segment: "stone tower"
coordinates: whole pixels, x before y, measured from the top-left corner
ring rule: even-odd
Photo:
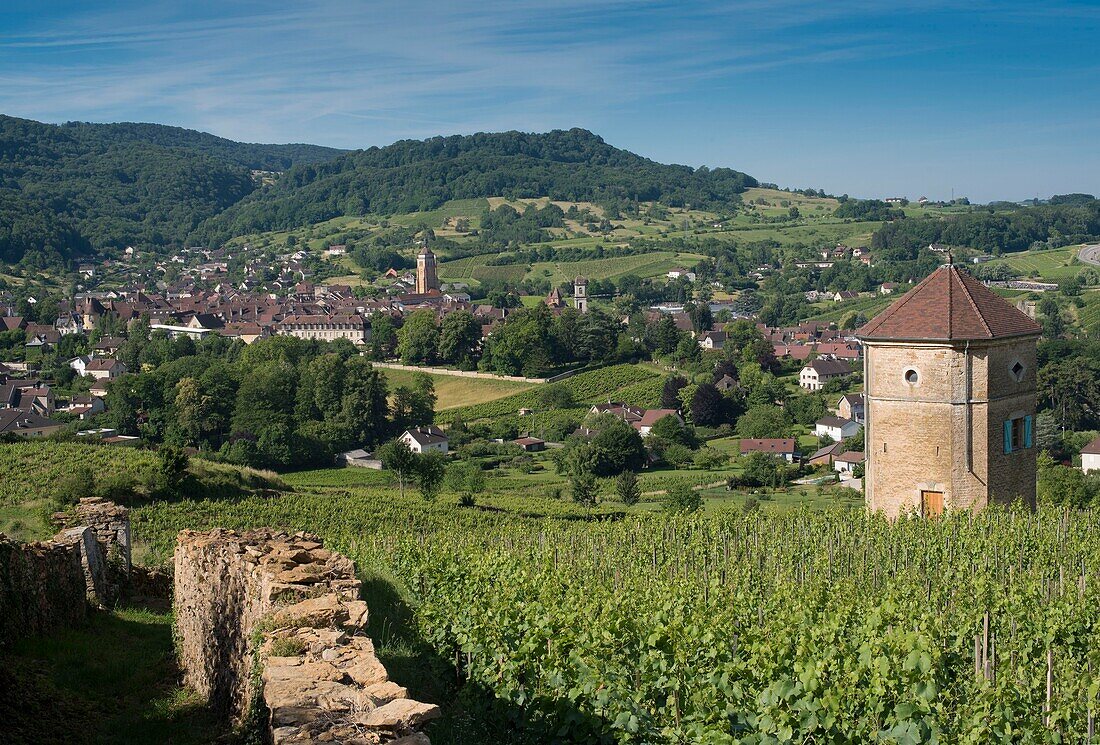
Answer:
[[[1033,507],[1035,500],[1036,452],[1033,433],[1036,396],[1036,342],[1041,326],[969,275],[952,265],[943,265],[857,332],[864,345],[866,497],[869,508],[893,518],[908,511],[934,517],[945,509],[979,509],[992,502],[1010,503],[1020,499]]]
[[[415,292],[419,294],[426,294],[433,290],[438,291],[440,287],[437,274],[436,258],[425,242],[417,257],[416,280]]]
[[[582,276],[577,276],[574,282],[574,305],[577,311],[581,313],[587,313],[588,307],[588,301],[587,290],[588,280]]]

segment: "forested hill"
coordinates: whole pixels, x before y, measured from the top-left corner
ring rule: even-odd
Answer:
[[[249,170],[283,170],[301,162],[316,162],[342,155],[342,151],[307,145],[262,145],[242,144],[194,131],[151,124],[68,124],[58,126],[0,115],[0,260],[42,266],[69,260],[101,250],[129,245],[157,246],[179,243],[202,222],[250,194],[256,188]]]
[[[493,196],[520,197],[548,196],[554,199],[599,202],[659,200],[671,206],[721,207],[737,200],[742,190],[758,184],[751,176],[729,169],[711,169],[661,164],[610,145],[587,130],[573,129],[537,134],[510,132],[441,137],[420,141],[401,141],[389,146],[358,151],[324,163],[300,164],[289,170],[277,184],[257,192],[203,225],[194,236],[197,241],[215,243],[243,233],[289,228],[345,215],[404,213],[435,208],[447,200]]]
[[[65,130],[91,140],[106,139],[115,144],[140,143],[179,148],[208,155],[251,169],[269,171],[284,171],[296,164],[325,162],[345,154],[350,151],[309,144],[258,144],[237,142],[204,132],[166,125],[139,123],[125,123],[103,124],[70,122],[60,126]]]

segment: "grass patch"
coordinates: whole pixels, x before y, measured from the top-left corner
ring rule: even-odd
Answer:
[[[2,696],[5,742],[34,743],[109,743],[190,745],[215,741],[225,730],[196,694],[177,685],[179,671],[175,662],[170,615],[139,609],[124,609],[94,614],[85,627],[61,631],[54,636],[18,641],[0,664],[0,690],[14,685],[14,695]]]

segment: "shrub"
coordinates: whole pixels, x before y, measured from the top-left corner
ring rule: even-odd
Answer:
[[[702,506],[702,495],[697,491],[685,486],[678,486],[669,489],[665,496],[664,507],[666,511],[674,513],[690,513],[699,511]]]

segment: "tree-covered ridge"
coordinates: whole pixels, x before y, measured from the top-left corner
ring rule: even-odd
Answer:
[[[280,170],[303,158],[308,161],[331,156],[341,151],[297,145],[277,146],[239,144],[210,135],[177,128],[142,124],[70,124],[58,126],[0,115],[0,260],[44,266],[105,249],[128,245],[151,246],[179,244],[198,224],[248,195],[255,187],[249,170]]]
[[[911,260],[916,258],[919,249],[933,243],[940,243],[950,246],[964,246],[992,254],[998,254],[1025,250],[1037,243],[1055,247],[1084,242],[1100,235],[1100,201],[1093,200],[1019,208],[1010,212],[977,211],[938,218],[903,219],[888,223],[873,235],[872,247],[880,260]]]
[[[323,162],[346,154],[345,150],[309,144],[263,144],[238,142],[207,133],[174,126],[145,123],[113,123],[107,124],[76,122],[68,122],[60,126],[66,131],[88,140],[108,138],[115,143],[140,143],[177,148],[202,153],[251,169],[271,171],[284,171],[297,164]]]
[[[740,192],[758,183],[751,176],[726,168],[711,169],[662,164],[611,146],[587,130],[575,129],[536,134],[515,131],[401,141],[389,146],[358,151],[324,163],[304,164],[292,167],[276,185],[256,193],[203,226],[196,234],[200,240],[214,242],[236,235],[288,228],[345,215],[404,213],[434,209],[448,200],[503,196],[514,199],[547,196],[555,200],[609,202],[624,201],[660,201],[671,206],[716,207],[738,201]]]

